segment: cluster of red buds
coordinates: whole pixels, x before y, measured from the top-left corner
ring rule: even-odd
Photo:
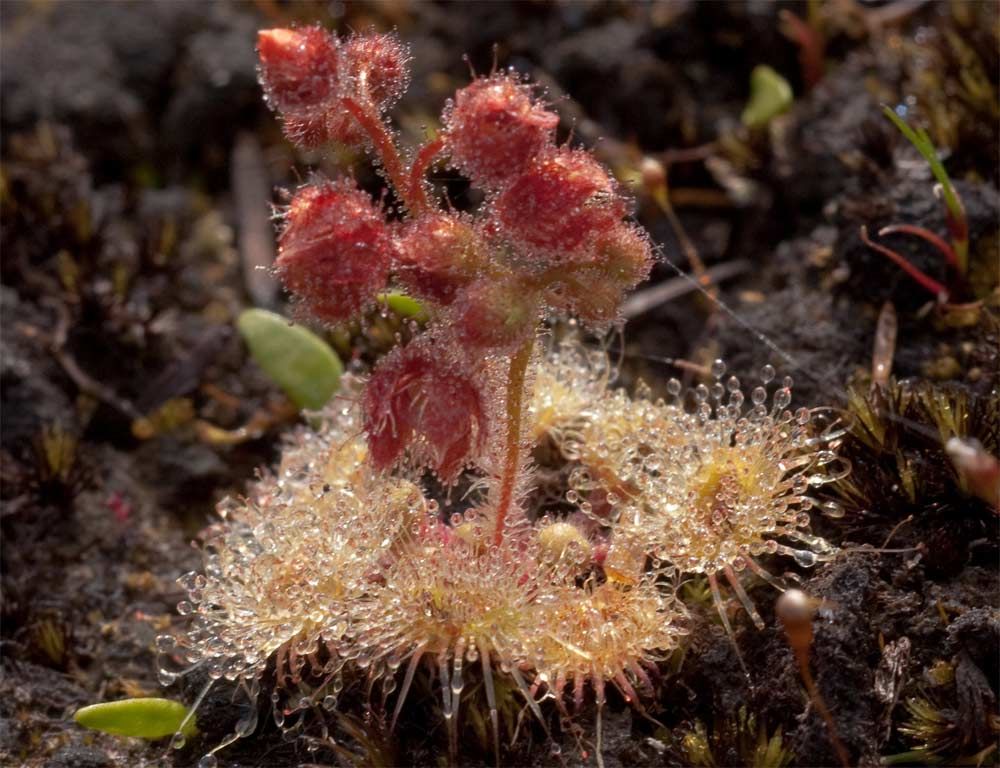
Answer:
[[[510,358],[533,341],[539,325],[549,313],[571,314],[597,330],[615,321],[624,292],[646,278],[652,262],[651,245],[642,230],[624,221],[628,201],[604,167],[587,152],[555,143],[558,116],[538,101],[532,88],[510,72],[478,77],[455,94],[442,115],[442,130],[404,163],[384,115],[407,85],[407,50],[393,34],[355,35],[341,40],[319,27],[265,30],[258,36],[262,80],[270,105],[281,114],[286,135],[299,146],[312,147],[331,141],[364,146],[373,152],[406,215],[391,217],[350,179],[316,181],[298,189],[287,208],[275,270],[308,317],[329,324],[344,321],[371,307],[391,282],[427,305],[433,318],[426,331],[404,348],[385,358],[374,371],[364,403],[372,461],[387,469],[407,456],[449,480],[481,456],[488,433],[483,361]],[[451,164],[487,195],[474,215],[434,206],[425,173],[440,154],[449,156]]]

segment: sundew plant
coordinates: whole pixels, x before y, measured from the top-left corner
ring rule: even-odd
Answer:
[[[671,380],[668,402],[616,389],[614,368],[603,351],[583,345],[580,331],[556,340],[552,320],[570,318],[588,333],[601,334],[618,322],[623,295],[647,277],[655,255],[647,234],[628,219],[629,200],[591,153],[555,142],[558,118],[513,71],[476,77],[445,105],[440,134],[409,152],[401,152],[385,115],[407,84],[408,49],[393,35],[337,36],[313,27],[262,31],[258,41],[263,89],[291,141],[308,148],[335,142],[366,148],[390,185],[394,206],[375,201],[349,178],[313,179],[295,192],[281,215],[277,273],[304,319],[332,326],[369,310],[390,286],[422,301],[431,319],[362,377],[348,377],[340,397],[320,415],[319,428],[302,428],[290,438],[279,466],[242,499],[225,501],[203,542],[204,568],[183,577],[185,629],[158,639],[163,684],[199,669],[214,683],[225,678],[250,702],[230,736],[203,758],[202,766],[215,765],[214,752],[257,729],[258,698],[268,697],[273,720],[289,737],[317,746],[336,738],[335,719],[349,692],[396,727],[418,676],[436,692],[453,761],[459,752],[458,721],[474,706],[488,727],[495,761],[501,761],[501,713],[509,700],[542,725],[559,716],[585,752],[602,761],[600,716],[611,688],[642,713],[660,675],[658,665],[684,640],[688,622],[676,587],[685,576],[704,575],[727,628],[723,591],[734,594],[758,625],[762,623],[741,581],[747,570],[784,589],[757,561],[762,555],[785,555],[807,567],[832,554],[832,546],[809,531],[815,509],[836,516],[840,508],[813,500],[812,490],[849,470],[836,453],[838,432],[821,411],[791,407],[791,380],[776,382],[770,368],[749,393],[716,362],[707,381],[687,391]],[[459,212],[437,200],[425,176],[443,158],[485,194],[476,212]],[[591,706],[597,718],[592,737],[575,726],[574,714]]]

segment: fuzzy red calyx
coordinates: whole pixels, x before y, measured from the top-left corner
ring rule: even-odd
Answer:
[[[381,213],[372,203],[368,195],[345,179],[303,187],[293,198],[286,215],[286,225],[279,241],[279,255],[275,263],[277,272],[286,288],[294,294],[317,319],[331,323],[342,321],[359,312],[386,283],[390,264],[394,254],[394,244]]]
[[[541,258],[571,259],[587,257],[594,238],[615,226],[627,212],[626,202],[603,166],[585,151],[559,147],[545,151],[505,188],[494,208],[501,231],[527,252],[539,254]]]
[[[455,292],[475,279],[485,260],[485,246],[471,222],[455,213],[436,212],[415,219],[405,225],[398,240],[399,259],[398,278],[416,295],[443,305],[449,304],[454,300]]]
[[[258,48],[261,82],[269,102],[275,109],[300,115],[323,106],[337,93],[339,63],[337,38],[318,26],[293,29],[273,29],[260,31],[258,35]]]
[[[342,48],[342,57],[346,74],[351,80],[352,89],[362,98],[368,99],[379,109],[384,111],[393,105],[405,90],[409,82],[409,52],[396,35],[387,33],[355,35],[347,39]]]
[[[498,185],[517,173],[552,140],[559,117],[534,101],[529,88],[510,76],[497,74],[487,78],[479,78],[456,93],[454,104],[445,116],[446,145],[456,166],[478,186],[489,188]]]
[[[539,299],[536,289],[516,279],[498,280],[487,278],[475,282],[463,291],[456,303],[456,326],[459,339],[474,348],[510,348],[518,345],[534,330],[539,314]]]
[[[441,350],[419,343],[394,351],[378,365],[366,388],[363,401],[365,430],[368,437],[370,455],[375,468],[382,470],[389,469],[400,461],[408,449],[416,464],[429,467],[447,482],[452,481],[466,464],[480,452],[486,435],[486,418],[481,394],[473,379]]]

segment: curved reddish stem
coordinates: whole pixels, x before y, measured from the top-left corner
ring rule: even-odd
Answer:
[[[409,172],[409,193],[414,206],[418,206],[420,210],[426,210],[429,205],[424,184],[424,177],[436,157],[444,147],[444,141],[440,138],[436,138],[425,144],[416,154]]]
[[[904,257],[892,250],[871,240],[867,231],[867,227],[862,226],[860,230],[861,239],[865,244],[893,261],[913,279],[930,292],[940,301],[947,302],[949,298],[949,291],[944,285],[927,275],[908,261]]]
[[[924,227],[907,224],[899,224],[886,226],[879,230],[878,235],[883,236],[896,233],[913,235],[922,239],[934,246],[942,253],[948,263],[957,270],[961,271],[956,253],[950,244],[942,238]]]
[[[350,97],[344,97],[341,102],[367,134],[381,162],[387,176],[397,195],[408,209],[415,213],[414,202],[411,198],[408,180],[396,146],[389,132],[376,109],[366,100],[360,101]],[[422,210],[418,204],[416,210]]]

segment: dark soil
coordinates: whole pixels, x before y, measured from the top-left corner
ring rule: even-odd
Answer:
[[[332,172],[330,158],[296,155],[263,105],[255,76],[255,30],[316,20],[341,29],[396,28],[413,49],[413,85],[398,110],[404,143],[416,139],[449,93],[468,80],[463,52],[478,71],[509,64],[542,82],[576,138],[622,170],[641,156],[717,142],[708,161],[675,163],[670,178],[679,219],[707,266],[744,261],[748,269],[721,285],[720,307],[692,292],[634,318],[625,329],[624,378],[661,389],[677,358],[700,364],[720,356],[747,381],[767,362],[795,378],[797,403],[847,408],[849,389],[868,394],[875,322],[890,301],[900,322],[889,394],[867,396],[892,438],[876,447],[855,431],[844,448],[855,464],[850,484],[830,490],[849,508],[843,520],[819,521],[820,533],[849,551],[801,576],[804,589],[822,601],[810,665],[853,763],[867,766],[922,745],[906,733],[908,698],[926,698],[947,722],[937,753],[912,755],[908,763],[996,760],[1000,598],[997,515],[964,486],[941,448],[935,406],[913,405],[913,393],[940,393],[969,410],[964,432],[998,454],[998,227],[997,8],[992,3],[864,5],[868,10],[825,11],[826,73],[813,89],[806,88],[796,46],[780,32],[779,9],[806,16],[806,5],[745,2],[451,4],[108,2],[0,3],[2,266],[0,364],[2,391],[2,650],[0,760],[5,766],[193,765],[240,717],[220,688],[198,712],[203,737],[182,750],[83,731],[70,718],[85,703],[159,693],[152,639],[176,623],[177,577],[200,563],[189,543],[211,519],[215,502],[240,491],[281,449],[281,397],[249,359],[232,325],[242,307],[280,303],[276,288],[249,258],[275,247],[259,218],[313,165]],[[752,764],[736,724],[744,710],[803,766],[837,764],[826,724],[805,692],[795,659],[773,614],[774,591],[758,584],[751,591],[768,624],[762,631],[737,617],[739,646],[752,676],[748,683],[709,603],[694,606],[695,624],[686,653],[664,665],[649,722],[612,700],[604,722],[606,766],[708,764],[690,750],[691,735],[703,727],[714,765]],[[956,327],[912,280],[860,241],[859,228],[911,222],[946,235],[944,213],[925,163],[881,115],[880,105],[906,103],[931,132],[966,205],[972,244],[968,280],[955,287],[955,300],[984,302],[968,323]],[[220,754],[221,765],[442,764],[444,736],[431,696],[417,681],[411,718],[391,740],[358,707],[341,751],[309,752],[268,727]],[[797,96],[791,110],[753,134],[739,124],[753,65],[769,64],[788,78]],[[581,763],[569,733],[557,758],[538,726],[526,722],[508,764]],[[667,220],[639,189],[636,214],[678,269],[689,271]],[[956,282],[930,245],[900,236],[885,240],[938,280]],[[271,423],[255,438],[224,444],[205,425],[234,431],[264,413]],[[465,185],[442,170],[437,178],[457,206],[471,204]],[[988,92],[985,107],[962,84],[978,71]],[[469,732],[466,761],[485,765],[491,759]],[[361,157],[354,160],[356,177],[374,190],[379,182]],[[656,268],[653,284],[678,277],[666,262]],[[196,681],[161,694],[191,700]],[[900,554],[857,551],[887,540]]]

